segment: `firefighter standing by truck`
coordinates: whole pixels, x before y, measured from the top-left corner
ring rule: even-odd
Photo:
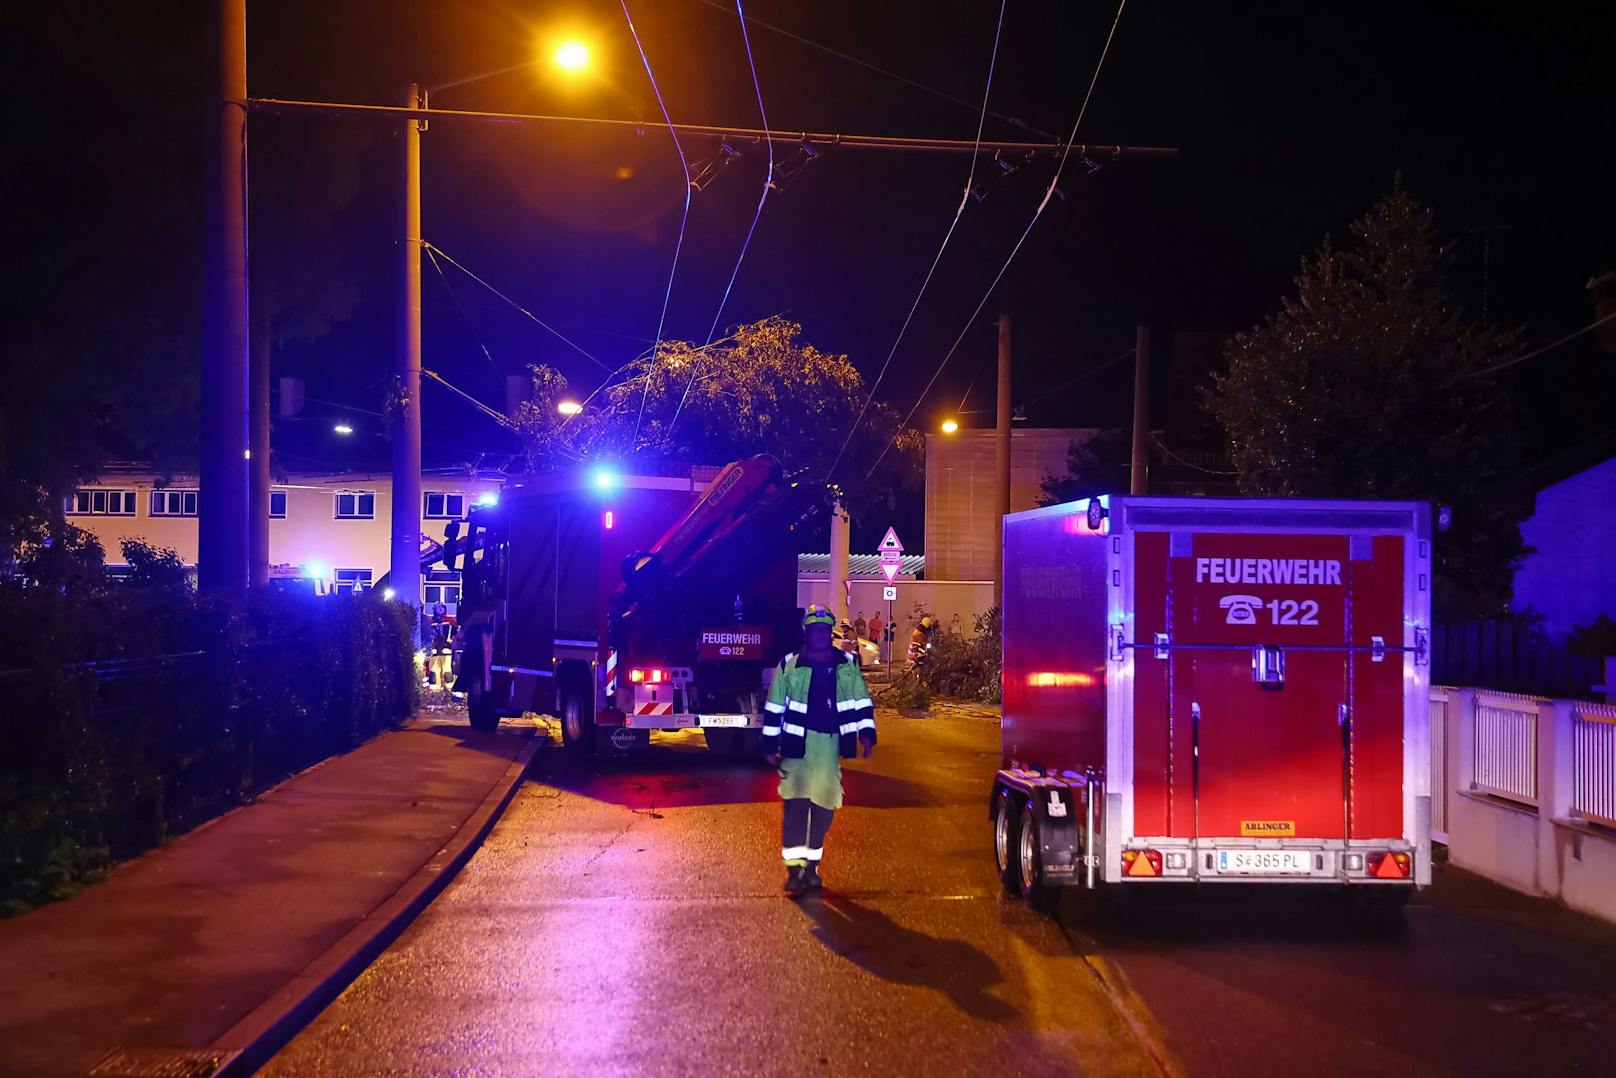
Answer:
[[[841,758],[872,754],[876,739],[873,705],[856,656],[838,650],[831,645],[835,616],[819,604],[808,607],[803,621],[804,643],[801,653],[786,655],[776,670],[767,699],[761,746],[764,757],[780,771],[779,793],[783,800],[782,857],[788,871],[784,891],[794,899],[821,886],[819,871],[825,838],[836,810],[842,806]]]

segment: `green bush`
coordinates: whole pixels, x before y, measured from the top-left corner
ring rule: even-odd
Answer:
[[[130,557],[135,582],[66,588],[0,581],[0,688],[7,700],[0,726],[0,909],[10,913],[69,893],[116,861],[136,854],[245,801],[291,773],[358,744],[406,718],[416,706],[409,609],[367,595],[324,598],[271,591],[195,595],[167,552],[140,548]]]
[[[931,693],[954,698],[996,703],[1000,701],[1001,625],[999,608],[995,607],[976,616],[972,635],[967,637],[951,628],[940,627],[933,631],[930,648],[924,662],[916,669],[920,680]]]

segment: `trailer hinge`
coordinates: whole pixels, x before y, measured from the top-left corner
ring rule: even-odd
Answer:
[[[1375,663],[1380,663],[1384,662],[1386,651],[1386,645],[1385,638],[1381,636],[1371,636],[1371,661]]]
[[[1162,632],[1154,633],[1154,657],[1158,659],[1165,659],[1169,658],[1169,654],[1170,638],[1168,633]]]
[[[1414,652],[1416,665],[1426,665],[1430,662],[1429,639],[1428,630],[1416,627],[1414,631],[1415,641]]]

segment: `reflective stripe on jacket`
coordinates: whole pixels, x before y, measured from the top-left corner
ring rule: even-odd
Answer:
[[[800,718],[807,713],[812,667],[797,665],[797,654],[786,655],[776,670],[766,703],[760,748],[764,755],[779,754],[788,758],[802,758],[805,752],[807,731]],[[861,736],[874,745],[876,738],[873,704],[856,656],[844,652],[835,672],[836,708],[840,721],[838,730],[840,755],[845,758],[855,757]]]

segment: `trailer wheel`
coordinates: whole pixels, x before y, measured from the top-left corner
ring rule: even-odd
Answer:
[[[1001,789],[995,799],[994,826],[994,847],[996,867],[1001,882],[1007,894],[1016,895],[1020,893],[1019,875],[1015,862],[1015,852],[1018,833],[1017,807],[1016,800],[1008,790]]]
[[[1056,889],[1044,881],[1042,861],[1042,847],[1036,812],[1029,808],[1021,813],[1016,863],[1021,894],[1032,908],[1041,912],[1049,912],[1055,904]]]
[[[593,754],[595,733],[593,717],[593,700],[589,698],[587,687],[575,678],[568,678],[561,688],[561,726],[564,749],[578,758],[585,758]]]
[[[468,720],[471,728],[481,731],[490,731],[497,730],[499,723],[499,715],[491,694],[486,690],[477,685],[468,694]]]

